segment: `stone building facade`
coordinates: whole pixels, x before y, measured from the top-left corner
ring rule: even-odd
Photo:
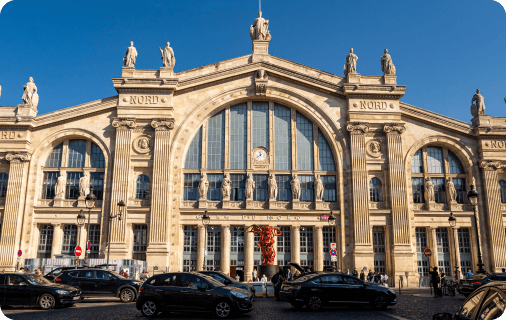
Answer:
[[[337,267],[342,270],[368,267],[416,285],[430,266],[438,265],[451,275],[455,267],[474,270],[477,263],[477,235],[481,239],[485,268],[492,272],[506,266],[506,174],[503,159],[506,154],[506,119],[489,116],[475,109],[471,125],[401,102],[407,86],[398,84],[391,59],[383,76],[362,76],[348,65],[347,75],[342,77],[269,55],[270,33],[263,37],[250,32],[253,40],[252,54],[180,72],[173,72],[174,58],[157,70],[139,70],[134,68],[136,54],[122,70],[122,76],[111,79],[118,95],[38,116],[35,102],[0,108],[0,197],[1,204],[0,269],[15,269],[17,251],[22,249],[24,258],[49,258],[61,254],[72,254],[77,241],[83,247],[87,233],[92,242],[91,257],[105,258],[108,247],[109,214],[118,214],[120,199],[127,204],[126,213],[111,222],[111,258],[140,259],[163,270],[201,270],[205,260],[206,268],[244,274],[247,280],[261,259],[256,236],[243,230],[254,224],[279,227],[283,235],[276,237],[276,259],[281,266],[291,261],[320,271],[331,266],[330,243],[337,243]],[[87,176],[98,200],[91,212],[91,224],[77,229],[76,216],[84,206],[78,180]],[[480,194],[477,222],[466,195],[473,183]],[[202,224],[201,216],[207,210],[212,219],[206,231]],[[451,211],[457,217],[457,225],[453,228],[447,223]],[[330,225],[324,217],[332,212],[337,217],[335,225]],[[269,175],[274,175],[277,190],[269,190]],[[426,259],[421,252],[430,247],[435,254]],[[255,181],[255,189],[247,189],[248,179]],[[225,178],[229,187],[221,190]],[[204,261],[206,241],[208,255]]]

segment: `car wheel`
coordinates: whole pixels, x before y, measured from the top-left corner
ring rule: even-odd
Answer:
[[[120,293],[120,298],[122,302],[126,303],[134,301],[135,295],[133,291],[133,290],[126,288],[128,289],[123,289]]]
[[[54,308],[56,302],[54,296],[53,296],[50,294],[46,293],[41,296],[39,300],[39,306],[43,309],[45,310]]]
[[[155,317],[159,312],[157,304],[153,301],[151,300],[147,300],[142,304],[141,311],[142,315],[149,318]]]
[[[222,318],[227,318],[231,316],[232,312],[232,311],[231,307],[229,303],[225,301],[220,301],[216,306],[214,312],[217,317]]]
[[[319,311],[322,307],[322,301],[320,297],[315,295],[316,296],[310,296],[308,300],[307,301],[306,306],[313,311]]]
[[[379,294],[372,300],[371,304],[373,307],[374,308],[380,310],[384,310],[387,308],[388,304],[388,298],[383,294]]]

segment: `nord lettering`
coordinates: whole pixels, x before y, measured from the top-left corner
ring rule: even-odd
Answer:
[[[492,141],[491,140],[490,145],[491,148],[502,149],[506,147],[506,145],[505,141]],[[485,143],[486,148],[488,145],[488,143]]]
[[[387,104],[386,102],[376,101],[360,101],[360,109],[379,110],[386,110],[387,108]]]
[[[15,137],[16,133],[13,131],[1,131],[0,135],[0,139],[2,140],[9,139],[15,139]]]
[[[159,97],[157,96],[130,96],[130,104],[158,104],[159,102]]]

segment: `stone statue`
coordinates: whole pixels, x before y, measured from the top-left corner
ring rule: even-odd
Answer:
[[[370,151],[375,154],[379,153],[381,149],[380,143],[377,141],[372,141],[370,144]]]
[[[206,173],[202,173],[202,175],[201,179],[199,183],[199,199],[202,200],[206,200],[209,186],[209,182],[207,179],[207,175]]]
[[[230,174],[229,173],[225,173],[224,179],[222,181],[221,192],[222,190],[222,196],[223,200],[230,200],[231,190],[231,186],[232,182],[230,178]]]
[[[129,68],[133,68],[135,67],[136,59],[138,54],[135,47],[132,45],[134,44],[132,40],[130,43],[130,47],[128,47],[125,55],[124,60],[123,58],[124,67]]]
[[[296,174],[294,174],[291,182],[290,182],[292,194],[292,199],[294,200],[298,200],[300,199],[301,189],[300,183],[298,179],[298,175]]]
[[[431,201],[435,201],[434,192],[434,184],[427,176],[425,184],[425,199],[427,202]]]
[[[344,66],[344,75],[346,76],[349,74],[353,74],[357,73],[357,62],[358,58],[353,52],[353,48],[351,48],[349,53],[346,58],[346,62]]]
[[[162,50],[160,47],[161,56],[164,68],[169,68],[173,69],[175,65],[175,58],[173,49],[170,46],[170,42],[167,42],[166,47]]]
[[[266,40],[268,41],[272,38],[268,29],[269,23],[269,21],[262,18],[262,13],[263,12],[259,11],[258,16],[250,27],[250,36],[252,40]]]
[[[446,188],[449,198],[450,201],[456,201],[457,192],[451,177],[449,177],[448,180],[446,187]]]
[[[37,93],[37,88],[32,77],[29,77],[29,81],[24,87],[23,85],[24,91],[22,98],[22,99],[25,105],[35,108],[37,108],[38,103],[39,101],[39,97]]]
[[[278,189],[277,183],[274,174],[271,174],[268,180],[269,192],[269,200],[275,200],[277,199]]]
[[[391,57],[388,53],[388,49],[386,49],[384,50],[384,54],[381,58],[381,65],[384,75],[394,75],[396,74],[396,70],[391,58]]]
[[[484,111],[485,109],[484,98],[480,93],[480,89],[477,89],[475,94],[472,99],[471,112],[472,116],[475,117],[481,115],[485,115]]]
[[[90,182],[89,178],[88,173],[85,173],[79,180],[79,187],[80,197],[86,197],[90,192]]]
[[[253,198],[253,194],[255,187],[255,182],[252,177],[252,173],[248,173],[248,177],[245,183],[245,196],[246,200],[252,200]]]
[[[149,142],[148,138],[144,137],[142,138],[138,141],[138,147],[143,150],[149,149]]]
[[[65,198],[66,180],[66,173],[64,172],[63,171],[59,177],[58,177],[54,187],[55,189],[55,199],[63,199]]]
[[[324,186],[319,174],[317,174],[316,177],[314,184],[315,194],[315,200],[318,201],[322,201],[323,199],[324,190]]]

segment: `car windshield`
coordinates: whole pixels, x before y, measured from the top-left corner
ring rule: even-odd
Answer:
[[[224,287],[224,284],[207,275],[202,274],[199,276],[201,276],[206,280],[212,285],[216,287]]]
[[[26,276],[26,278],[30,284],[35,285],[44,285],[51,284],[51,282],[44,278],[44,277],[36,275],[28,275],[30,276]]]

